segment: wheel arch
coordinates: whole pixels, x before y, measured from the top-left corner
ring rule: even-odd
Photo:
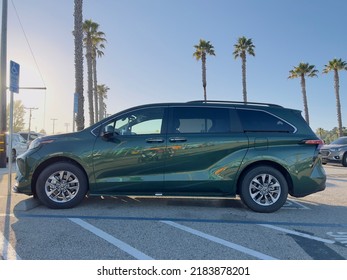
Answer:
[[[250,164],[243,169],[238,177],[237,182],[237,189],[236,193],[239,194],[240,192],[240,188],[244,177],[248,172],[250,170],[257,167],[262,166],[269,166],[276,169],[276,170],[280,171],[285,178],[287,182],[288,186],[288,190],[289,194],[291,194],[293,189],[293,182],[289,173],[283,166],[275,162],[271,161],[263,160],[265,161],[260,161],[254,162]]]
[[[67,162],[72,164],[76,166],[81,169],[81,170],[84,174],[87,181],[88,187],[89,190],[89,179],[86,172],[84,167],[79,163],[77,161],[67,157],[61,156],[57,156],[59,157],[55,157],[48,159],[40,164],[35,170],[32,177],[31,188],[34,195],[35,197],[36,195],[36,186],[37,180],[41,172],[48,166],[55,163],[62,162]]]

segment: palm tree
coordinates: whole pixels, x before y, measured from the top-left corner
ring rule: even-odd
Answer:
[[[202,39],[201,38],[198,45],[194,45],[194,47],[196,50],[193,54],[197,61],[201,59],[202,63],[202,78],[204,93],[204,98],[205,102],[207,100],[206,87],[207,84],[206,79],[206,55],[211,55],[215,56],[214,48],[210,41],[206,41]]]
[[[75,53],[75,93],[77,96],[78,101],[78,105],[76,119],[76,124],[78,132],[83,129],[85,124],[84,114],[84,97],[83,90],[84,92],[83,83],[83,17],[82,12],[83,4],[83,0],[74,0],[74,29],[73,33],[74,37]]]
[[[339,137],[343,136],[342,118],[341,111],[341,106],[339,94],[339,76],[338,71],[343,70],[347,70],[347,63],[341,59],[336,59],[336,58],[332,60],[328,62],[328,63],[323,70],[323,73],[327,73],[331,71],[334,71],[334,83],[336,102],[338,125]]]
[[[301,77],[301,86],[303,99],[304,107],[305,119],[308,124],[309,124],[309,116],[307,99],[306,90],[306,84],[305,77],[317,77],[318,70],[316,70],[314,65],[310,65],[307,63],[301,63],[297,66],[293,68],[295,69],[289,71],[289,75],[290,74],[288,78],[292,79]]]
[[[104,101],[106,98],[107,100],[107,93],[109,89],[105,84],[104,84],[96,86],[98,87],[97,91],[99,96],[99,120],[102,120],[105,116],[105,111],[106,105]]]
[[[106,42],[105,36],[104,32],[99,31],[95,30],[97,31],[92,34],[92,51],[93,71],[93,81],[94,85],[93,89],[94,93],[95,116],[96,123],[99,119],[98,93],[97,78],[97,72],[96,61],[97,57],[100,57],[104,55],[103,51],[101,50],[105,48],[104,42]]]
[[[243,94],[243,98],[244,102],[247,102],[246,78],[246,55],[248,54],[254,56],[255,56],[254,48],[256,47],[252,44],[252,39],[248,39],[244,36],[239,38],[237,44],[234,45],[234,50],[233,54],[235,59],[236,59],[241,56],[242,62],[242,74]]]
[[[98,24],[94,22],[91,20],[85,20],[83,24],[83,31],[85,35],[84,40],[84,45],[86,49],[87,70],[88,92],[89,113],[90,125],[94,124],[94,116],[93,95],[93,43],[92,38],[98,27]]]

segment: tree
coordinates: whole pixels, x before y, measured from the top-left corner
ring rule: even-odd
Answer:
[[[93,64],[92,55],[92,34],[95,30],[97,23],[96,23],[91,20],[85,20],[83,24],[83,31],[85,36],[83,40],[84,40],[84,45],[86,49],[87,71],[88,96],[89,113],[89,117],[90,125],[94,125],[94,116],[93,95],[93,72],[92,68]]]
[[[96,65],[97,57],[100,57],[104,55],[103,51],[101,50],[105,48],[104,42],[106,42],[105,36],[104,32],[98,31],[97,32],[98,27],[93,34],[92,32],[92,50],[93,70],[93,81],[94,85],[93,89],[94,93],[95,116],[95,118],[96,123],[99,119],[98,97],[99,97],[98,91],[97,78],[97,69]]]
[[[235,59],[236,59],[241,56],[242,62],[242,74],[243,94],[243,98],[244,102],[247,102],[247,98],[246,79],[246,55],[248,54],[254,56],[255,56],[254,48],[256,47],[252,44],[252,39],[248,39],[244,36],[239,38],[237,44],[234,45],[234,50],[233,54]]]
[[[309,115],[307,98],[306,91],[306,84],[305,77],[317,77],[318,70],[316,70],[314,65],[310,65],[307,63],[301,63],[297,66],[293,68],[295,69],[289,71],[289,75],[290,74],[288,78],[292,79],[300,77],[301,81],[301,87],[303,99],[304,107],[305,120],[309,125]]]
[[[101,119],[105,118],[106,110],[106,105],[104,101],[106,98],[107,100],[107,93],[109,89],[110,88],[105,85],[106,84],[102,84],[97,86],[98,90],[99,104],[99,120],[103,120]]]
[[[196,50],[193,54],[197,61],[201,59],[202,63],[202,80],[204,92],[204,99],[206,102],[207,98],[206,87],[207,83],[206,78],[206,55],[211,55],[215,56],[214,48],[210,41],[206,41],[202,39],[200,39],[199,44],[194,46],[194,47]]]
[[[77,94],[78,102],[78,109],[76,117],[76,121],[77,131],[83,130],[85,125],[84,110],[84,95],[83,90],[84,92],[83,83],[83,16],[82,12],[83,4],[83,0],[74,0],[74,29],[73,33],[74,37],[75,53],[75,59],[74,57],[75,65],[75,94]]]
[[[336,59],[336,58],[332,60],[328,62],[328,63],[323,70],[323,73],[327,73],[331,71],[335,72],[334,73],[334,84],[336,101],[337,117],[338,123],[338,127],[339,137],[343,136],[342,118],[341,111],[341,106],[339,92],[339,75],[338,71],[343,70],[347,70],[347,63],[341,59]]]
[[[325,144],[329,144],[338,138],[339,138],[339,132],[337,127],[334,127],[333,129],[329,131],[322,128],[318,128],[316,131],[316,134],[323,140]],[[347,135],[347,131],[346,127],[343,127],[343,134],[346,135]]]
[[[15,100],[13,106],[13,132],[18,132],[23,130],[25,126],[25,120],[24,122],[25,113],[25,109],[23,104],[21,100]],[[7,105],[7,127],[9,127],[9,120],[10,110],[9,105]]]

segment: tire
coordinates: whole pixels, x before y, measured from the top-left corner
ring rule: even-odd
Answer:
[[[46,167],[39,176],[36,185],[36,193],[39,200],[45,205],[50,208],[61,209],[71,208],[77,205],[82,201],[86,194],[88,189],[88,183],[85,174],[80,168],[73,164],[66,162],[58,162]]]
[[[346,152],[343,156],[342,161],[342,165],[345,167],[347,167],[347,154]]]
[[[264,213],[269,213],[274,212],[281,208],[287,200],[288,194],[288,184],[285,178],[281,172],[274,168],[269,166],[258,166],[248,171],[243,177],[241,182],[240,191],[240,195],[243,202],[247,206],[254,211]]]
[[[14,150],[13,148],[11,154],[12,158],[12,162],[15,162],[17,156],[15,148]]]

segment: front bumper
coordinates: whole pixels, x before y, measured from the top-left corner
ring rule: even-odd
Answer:
[[[342,163],[343,156],[344,152],[338,152],[340,151],[333,152],[329,150],[324,150],[320,152],[320,156],[323,163]]]
[[[29,156],[31,155],[30,151],[26,153],[17,157],[16,162],[17,167],[16,170],[17,170],[15,179],[15,183],[13,187],[12,186],[12,191],[16,193],[20,193],[28,195],[32,195],[34,194],[32,188],[32,168],[29,168],[35,165],[31,162],[36,162],[36,159]],[[29,166],[28,162],[30,162],[31,164]]]

